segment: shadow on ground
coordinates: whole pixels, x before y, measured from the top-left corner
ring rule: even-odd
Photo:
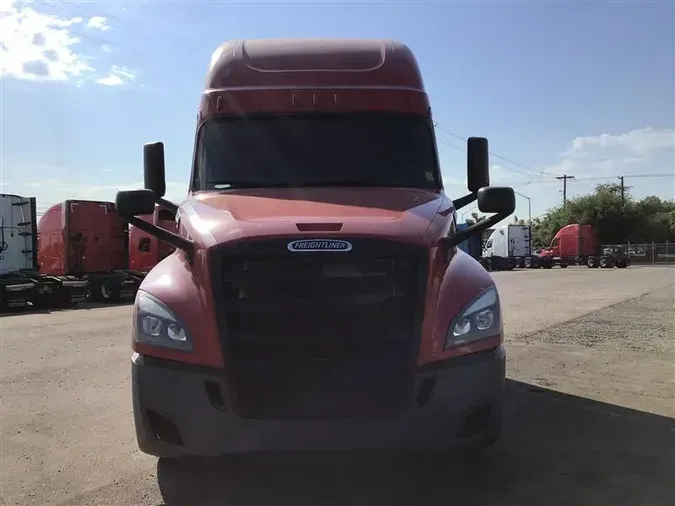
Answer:
[[[658,506],[675,503],[671,477],[675,475],[675,420],[569,395],[511,380],[506,383],[508,399],[503,437],[485,459],[475,459],[459,454],[444,460],[398,455],[333,455],[260,457],[231,467],[221,462],[193,463],[189,466],[159,459],[158,464],[158,481],[166,506],[292,505],[296,506],[357,505],[379,506],[406,505],[501,505],[567,505],[590,504]]]

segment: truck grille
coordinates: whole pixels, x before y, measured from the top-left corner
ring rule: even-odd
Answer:
[[[404,410],[407,406],[413,379],[413,369],[418,353],[426,271],[426,256],[410,249],[396,253],[402,246],[389,243],[384,252],[371,247],[369,253],[359,253],[356,243],[352,252],[280,252],[258,255],[227,255],[222,264],[220,283],[222,288],[224,341],[228,354],[232,385],[236,393],[236,408],[239,416],[262,419],[326,419],[383,416],[391,416]]]

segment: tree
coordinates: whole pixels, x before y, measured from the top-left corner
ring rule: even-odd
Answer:
[[[512,224],[517,225],[527,225],[527,223],[525,220],[521,219],[520,219],[515,215],[514,215]]]
[[[544,215],[533,220],[533,244],[540,247],[549,245],[551,240],[557,231],[564,226],[572,223],[587,224],[593,226],[601,244],[609,244],[671,241],[675,239],[675,202],[650,196],[638,201],[634,200],[630,193],[630,187],[624,187],[623,200],[621,185],[616,183],[598,184],[593,193],[568,200],[566,206],[557,206],[547,211]]]
[[[487,217],[484,215],[480,215],[476,212],[472,212],[471,214],[471,218],[467,218],[465,222],[469,225],[472,225],[481,221],[485,220]]]

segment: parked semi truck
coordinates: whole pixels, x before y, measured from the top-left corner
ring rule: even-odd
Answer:
[[[43,275],[60,276],[69,276],[74,279],[85,280],[90,284],[91,300],[102,302],[115,302],[126,299],[133,299],[144,274],[140,272],[134,272],[129,269],[129,239],[127,222],[117,214],[114,203],[102,201],[76,200],[67,200],[49,208],[40,219],[38,226],[40,240],[38,254],[39,270]]]
[[[132,271],[147,274],[151,269],[175,250],[174,246],[166,242],[161,241],[156,237],[130,224],[129,229],[129,267]],[[156,203],[153,214],[138,217],[159,227],[173,232],[177,232],[177,226],[175,218],[175,212]]]
[[[176,234],[137,217],[151,213],[165,193],[164,149],[161,141],[144,146],[145,189],[118,192],[117,209],[132,225],[178,248],[147,274],[136,296],[133,325],[132,386],[136,433],[141,451],[159,456],[228,455],[261,451],[400,448],[447,448],[466,443],[489,445],[499,436],[505,381],[505,358],[500,301],[493,279],[477,261],[457,248],[458,244],[509,216],[516,206],[513,189],[489,186],[487,139],[471,137],[467,143],[468,194],[453,201],[444,193],[429,102],[415,57],[407,46],[395,41],[324,39],[286,39],[225,42],[213,55],[199,109],[195,153],[187,199],[178,207]],[[476,200],[481,211],[495,215],[458,231],[453,212]]]
[[[86,300],[89,288],[88,283],[68,276],[52,276],[39,274],[37,248],[38,239],[35,198],[8,194],[0,194],[0,310],[19,309],[31,306],[43,308],[54,308],[71,307]]]
[[[482,240],[480,234],[475,234],[470,236],[457,246],[460,249],[471,256],[472,258],[479,259],[481,258],[482,248]],[[466,229],[471,225],[468,223],[457,223],[457,229],[461,231],[462,230]]]
[[[631,264],[630,258],[619,248],[601,250],[600,244],[594,231],[590,225],[570,224],[563,227],[557,232],[548,248],[541,249],[537,256],[525,258],[525,266],[529,268],[551,268],[556,265],[564,268],[568,265],[585,265],[590,268],[610,268],[615,267],[624,268]]]
[[[525,259],[532,256],[530,227],[526,225],[507,224],[499,227],[494,230],[486,242],[482,255],[484,264],[488,270],[512,270],[513,268],[525,266]]]

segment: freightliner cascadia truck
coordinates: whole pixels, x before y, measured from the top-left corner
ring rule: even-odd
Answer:
[[[395,41],[326,39],[238,40],[221,45],[213,55],[199,107],[194,155],[187,198],[177,209],[177,234],[138,218],[152,213],[165,194],[164,148],[161,142],[144,145],[144,188],[117,192],[117,211],[136,227],[176,247],[176,251],[158,263],[143,280],[135,300],[133,319],[132,392],[137,439],[142,452],[165,457],[216,456],[275,451],[383,449],[443,449],[465,444],[491,445],[500,433],[505,377],[502,316],[497,288],[488,271],[456,245],[511,215],[516,205],[512,188],[489,187],[487,139],[476,137],[467,140],[467,195],[453,200],[444,193],[430,106],[416,59],[407,46]],[[474,201],[491,217],[460,231],[456,226],[456,210]]]

